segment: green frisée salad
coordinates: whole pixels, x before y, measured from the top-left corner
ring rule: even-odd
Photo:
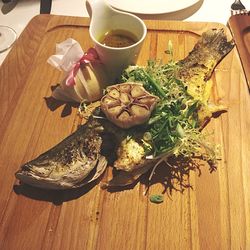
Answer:
[[[132,65],[125,69],[121,76],[121,81],[117,84],[107,87],[105,95],[101,98],[101,109],[105,114],[106,118],[119,127],[126,130],[125,133],[127,137],[118,148],[117,155],[118,161],[115,161],[114,166],[117,169],[131,172],[145,165],[144,159],[151,160],[156,160],[154,166],[152,173],[161,162],[169,163],[170,158],[182,159],[185,162],[192,161],[195,157],[208,163],[211,169],[215,169],[220,156],[220,147],[214,143],[210,142],[210,134],[202,130],[215,112],[225,111],[225,107],[209,103],[212,87],[212,82],[210,78],[214,68],[220,59],[217,54],[217,47],[211,49],[211,55],[207,53],[207,46],[211,46],[205,41],[211,37],[217,36],[217,32],[208,32],[196,45],[186,58],[178,61],[173,61],[173,46],[171,41],[168,41],[168,49],[164,52],[169,55],[170,60],[166,63],[161,60],[154,59],[148,61],[146,66]],[[231,48],[228,43],[228,52]]]
[[[159,100],[147,123],[144,135],[142,140],[147,153],[147,158],[158,158],[167,157],[171,155],[178,157],[180,156],[189,158],[195,156],[207,161],[214,166],[218,157],[218,146],[210,144],[207,139],[208,135],[201,132],[201,125],[198,117],[198,113],[202,105],[200,101],[196,99],[188,93],[187,88],[183,82],[177,78],[178,70],[179,66],[172,60],[166,64],[152,60],[148,62],[147,66],[131,66],[126,69],[122,76],[122,81],[127,82],[141,82],[146,90],[153,94],[158,96]]]
[[[133,183],[143,174],[150,170],[149,185],[158,166],[165,168],[164,173],[156,176],[163,178],[161,183],[172,186],[176,180],[179,187],[185,187],[188,183],[189,170],[200,170],[201,165],[208,164],[211,172],[216,169],[220,154],[220,147],[211,140],[212,134],[203,129],[213,116],[216,113],[225,111],[225,107],[216,103],[211,103],[210,100],[213,84],[211,76],[215,67],[222,58],[232,49],[233,45],[231,41],[227,42],[223,31],[213,30],[204,33],[192,50],[183,60],[173,61],[173,50],[171,40],[168,44],[167,52],[170,56],[170,60],[166,63],[159,59],[149,60],[146,65],[131,65],[123,72],[119,83],[109,86],[101,100],[101,109],[105,117],[120,129],[120,141],[115,152],[115,159],[112,165],[117,172],[105,187],[126,186]],[[219,35],[220,40],[219,51],[217,40]],[[208,41],[214,40],[212,46]]]

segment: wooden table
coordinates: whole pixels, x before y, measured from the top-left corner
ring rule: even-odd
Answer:
[[[44,97],[50,97],[51,87],[63,79],[63,74],[46,63],[48,57],[55,53],[55,44],[71,37],[79,41],[85,51],[92,45],[88,33],[89,20],[85,18],[39,15],[30,22],[10,52],[0,69],[0,169],[0,249],[151,249],[250,249],[250,148],[249,144],[250,124],[250,102],[248,89],[236,48],[218,65],[212,77],[214,84],[213,99],[228,105],[228,112],[211,121],[207,129],[214,131],[214,140],[222,146],[222,158],[216,172],[210,173],[207,166],[201,166],[201,174],[192,170],[187,177],[192,188],[184,188],[183,192],[169,188],[162,203],[157,205],[149,202],[149,195],[161,193],[164,188],[159,184],[153,185],[145,197],[145,185],[139,181],[132,189],[110,192],[100,189],[100,181],[110,179],[111,169],[98,182],[80,189],[61,192],[42,190],[19,184],[14,175],[21,164],[33,158],[51,147],[75,130],[77,122],[76,108],[62,105],[53,110],[49,109]],[[199,23],[156,21],[147,21],[148,34],[137,64],[145,64],[149,58],[161,58],[166,62],[168,58],[164,51],[170,38],[173,42],[175,60],[181,59],[190,51],[200,34],[210,28],[225,28],[230,37],[229,29],[217,23]]]

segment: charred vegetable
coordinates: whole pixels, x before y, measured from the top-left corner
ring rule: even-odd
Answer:
[[[133,126],[141,124],[147,121],[150,116],[152,111],[157,103],[158,97],[153,95],[148,92],[143,88],[142,84],[138,83],[126,82],[128,83],[119,84],[111,86],[107,88],[107,94],[102,98],[101,103],[101,107],[103,111],[106,115],[113,123],[122,128],[129,128]]]

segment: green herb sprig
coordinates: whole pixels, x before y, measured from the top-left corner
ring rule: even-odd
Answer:
[[[131,66],[126,69],[122,76],[123,81],[141,82],[146,90],[153,94],[158,96],[160,100],[146,125],[145,135],[142,140],[148,154],[155,158],[171,154],[177,156],[185,157],[189,158],[195,156],[203,156],[203,159],[214,162],[217,160],[217,153],[210,144],[208,146],[206,135],[202,134],[199,127],[198,117],[198,113],[201,103],[188,94],[187,90],[182,81],[176,77],[179,67],[172,59],[168,64],[164,64],[160,61],[150,60],[146,67],[136,66]]]

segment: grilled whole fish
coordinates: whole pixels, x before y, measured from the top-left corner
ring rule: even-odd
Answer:
[[[103,145],[103,139],[107,134],[113,127],[110,122],[103,121],[100,124],[99,120],[91,119],[85,124],[80,126],[77,131],[70,135],[57,145],[39,156],[35,159],[24,164],[19,171],[15,173],[16,178],[23,182],[33,186],[49,189],[61,189],[76,188],[82,186],[95,179],[103,173],[107,165],[107,160],[101,153]],[[95,169],[93,176],[90,180],[85,181],[85,178]],[[111,135],[109,141],[111,143]],[[105,122],[107,123],[105,128]]]
[[[116,154],[113,166],[119,170],[119,175],[109,182],[109,186],[124,186],[132,183],[142,174],[150,169],[150,163],[154,162],[154,159],[150,160],[146,159],[146,154],[140,141],[141,135],[136,136],[139,140],[128,137],[128,131],[117,127],[106,119],[99,119],[91,117],[86,124],[81,126],[78,130],[51,149],[39,156],[35,159],[24,164],[16,174],[16,178],[25,183],[42,188],[51,189],[64,189],[80,187],[97,178],[105,169],[107,165],[107,154]],[[218,63],[233,47],[233,41],[228,41],[223,30],[211,30],[202,34],[200,39],[193,49],[186,58],[178,62],[179,68],[177,77],[182,80],[187,87],[189,94],[204,104],[201,114],[204,113],[200,120],[210,116],[212,111],[208,107],[207,103],[210,93],[211,85],[208,81],[215,67]],[[111,148],[106,145],[111,144]]]

